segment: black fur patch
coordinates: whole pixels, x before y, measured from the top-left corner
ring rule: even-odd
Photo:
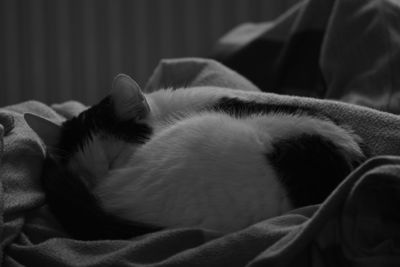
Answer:
[[[80,149],[91,139],[93,134],[101,131],[130,143],[136,143],[140,144],[145,142],[149,138],[152,133],[152,128],[148,125],[144,123],[138,122],[133,118],[129,120],[122,120],[116,116],[111,97],[107,97],[96,105],[83,112],[78,116],[67,121],[62,126],[62,136],[58,147],[62,152],[66,153],[66,159],[70,156],[79,149]]]
[[[279,140],[273,143],[273,151],[265,156],[275,169],[281,179],[281,181],[288,193],[289,198],[295,207],[299,207],[309,205],[322,203],[329,195],[351,171],[355,166],[360,164],[362,158],[355,158],[348,161],[341,152],[340,148],[335,145],[332,141],[328,140],[321,136],[309,134],[303,134],[292,138]]]
[[[295,137],[277,140],[273,144],[273,152],[266,155],[268,160],[272,163],[278,174],[282,179],[282,183],[287,190],[293,205],[300,207],[306,205],[321,203],[351,171],[354,168],[361,164],[365,157],[349,159],[349,163],[338,148],[332,141],[326,139],[319,135],[304,134],[300,134]],[[243,117],[255,114],[265,115],[278,113],[289,114],[296,114],[331,122],[339,126],[338,121],[319,110],[291,105],[261,103],[233,98],[223,97],[211,108],[217,111],[225,112],[236,117]],[[365,156],[369,156],[368,147],[362,142],[358,144],[362,150]]]
[[[273,113],[296,114],[300,114],[305,115],[316,118],[334,121],[322,112],[315,109],[305,107],[301,107],[293,105],[273,104],[265,103],[261,103],[254,101],[243,100],[236,98],[223,97],[212,106],[212,110],[220,111],[224,112],[236,117],[240,117],[247,116],[255,114],[269,114]]]
[[[100,206],[99,202],[86,186],[81,179],[64,167],[65,165],[58,162],[54,157],[47,155],[44,163],[42,176],[43,186],[45,190],[47,203],[51,212],[52,212],[61,224],[73,238],[81,240],[121,239],[125,239],[161,230],[161,227],[152,225],[133,222],[122,219],[110,214],[105,213]]]

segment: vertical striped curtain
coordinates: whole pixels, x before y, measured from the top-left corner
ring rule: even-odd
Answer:
[[[242,22],[270,21],[294,3],[290,0],[142,0],[0,0],[0,107],[30,99],[51,103],[74,99],[90,105],[107,93],[113,77],[118,73],[127,73],[136,79],[143,86],[160,59],[165,58],[192,56],[204,57],[208,55],[217,39],[230,29]]]

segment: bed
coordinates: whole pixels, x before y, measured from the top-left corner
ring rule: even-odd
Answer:
[[[400,104],[398,97],[400,90],[400,4],[392,0],[342,0],[330,1],[310,0],[301,2],[273,22],[242,25],[221,38],[211,59],[189,58],[162,60],[144,88],[149,92],[167,86],[192,86],[209,85],[233,88],[243,97],[254,98],[274,105],[280,104],[310,107],[324,111],[339,121],[350,125],[364,140],[371,150],[371,158],[350,174],[322,204],[299,208],[283,215],[260,222],[240,231],[226,235],[202,229],[188,228],[164,230],[126,240],[108,240],[86,241],[72,239],[47,208],[40,180],[45,148],[40,140],[25,123],[22,114],[28,112],[39,114],[55,121],[61,121],[78,113],[85,108],[84,104],[74,101],[50,105],[33,100],[0,108],[0,211],[1,257],[4,266],[308,266],[400,266],[400,158]]]

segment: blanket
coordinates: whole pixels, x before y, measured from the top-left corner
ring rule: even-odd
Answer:
[[[282,94],[291,94],[331,99],[337,99],[399,114],[400,106],[398,101],[400,81],[397,76],[400,70],[399,21],[399,2],[388,0],[324,0],[320,1],[310,0],[300,2],[277,19],[271,22],[255,23],[245,23],[233,29],[220,39],[215,48],[212,57],[245,76],[262,90]]]
[[[33,100],[0,109],[0,211],[1,257],[3,266],[253,266],[399,266],[400,223],[397,207],[400,203],[400,140],[400,118],[396,115],[353,104],[331,100],[263,93],[251,82],[239,74],[212,60],[188,58],[162,61],[147,84],[146,91],[153,91],[165,86],[187,86],[210,85],[234,88],[239,98],[256,99],[272,105],[282,104],[309,107],[328,113],[341,123],[349,124],[365,141],[374,156],[349,175],[323,203],[294,210],[283,215],[260,222],[240,231],[226,235],[197,228],[168,229],[127,240],[110,240],[82,241],[72,239],[48,210],[40,181],[41,169],[44,156],[44,145],[34,132],[27,126],[21,115],[25,112],[36,113],[58,122],[76,114],[85,108],[83,104],[73,101],[51,106]],[[358,14],[380,6],[373,5],[376,1],[324,1],[329,8],[328,12],[308,17],[306,10],[320,1],[305,1],[298,5],[282,18],[298,24],[312,24],[323,16],[336,17],[344,10],[336,6],[359,3],[359,9],[352,10]],[[366,90],[373,90],[375,83],[365,83]],[[369,22],[362,20],[358,27],[367,28]],[[388,5],[395,5],[395,1],[379,1]],[[326,41],[332,40],[325,36]]]

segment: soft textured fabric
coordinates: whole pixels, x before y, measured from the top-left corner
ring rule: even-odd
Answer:
[[[398,77],[400,70],[400,2],[395,0],[309,0],[302,1],[273,22],[263,23],[247,23],[239,26],[222,37],[216,46],[213,57],[248,78],[264,91],[286,94],[291,94],[341,100],[400,114],[399,93],[400,81]]]
[[[369,160],[348,176],[324,203],[295,210],[281,216],[263,221],[235,233],[225,235],[200,229],[178,229],[161,231],[129,240],[80,241],[71,239],[47,209],[40,181],[41,164],[44,156],[44,148],[38,137],[28,127],[22,117],[22,112],[33,112],[59,122],[65,117],[71,117],[86,107],[78,102],[64,103],[51,107],[39,102],[31,101],[0,109],[0,214],[1,254],[3,266],[400,266],[400,219],[397,208],[400,204],[400,118],[396,115],[350,104],[339,102],[256,92],[257,88],[243,77],[215,62],[199,59],[163,60],[149,81],[146,90],[152,91],[164,86],[176,87],[181,86],[215,85],[236,88],[238,97],[274,104],[286,104],[313,107],[329,114],[340,122],[348,124],[363,138],[376,157]],[[301,3],[274,23],[264,27],[284,37],[294,25],[321,25],[325,21],[349,14],[343,11],[356,10],[350,8],[358,4],[358,14],[388,5],[394,5],[396,1],[324,1],[316,0]],[[382,98],[377,97],[377,103],[386,96],[387,91],[377,89],[375,83],[364,82],[360,89],[382,94]],[[369,20],[362,20],[357,24],[360,30],[374,31],[375,24],[369,24]],[[331,23],[323,34],[328,37],[330,31],[341,32],[333,26],[340,25]],[[333,86],[329,80],[325,80],[333,91],[343,88]],[[345,81],[353,77],[342,77],[339,71],[337,79]],[[355,41],[349,35],[347,45]],[[335,42],[325,36],[324,41]],[[321,12],[310,12],[319,7]],[[290,46],[290,37],[285,45]],[[310,65],[304,65],[305,72]],[[393,75],[391,79],[400,79]],[[304,92],[305,88],[297,89]]]

